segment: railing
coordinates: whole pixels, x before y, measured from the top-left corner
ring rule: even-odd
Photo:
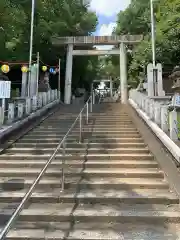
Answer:
[[[30,98],[21,98],[11,99],[7,99],[5,103],[5,106],[1,107],[0,108],[0,127],[4,125],[9,125],[13,123],[26,117],[32,113],[52,102],[58,99],[58,94],[57,90],[50,90],[47,92],[38,93],[38,95]]]
[[[6,225],[3,229],[0,234],[0,240],[4,239],[15,222],[21,211],[23,210],[24,206],[32,195],[33,191],[40,180],[44,174],[51,163],[55,158],[57,153],[62,146],[63,151],[62,152],[63,157],[65,157],[66,153],[66,141],[69,135],[72,131],[78,122],[79,122],[79,141],[81,144],[82,140],[82,134],[83,128],[82,130],[83,118],[83,114],[86,109],[85,115],[86,117],[86,124],[90,123],[89,122],[89,109],[91,113],[93,109],[93,96],[90,96],[86,103],[75,120],[66,134],[57,146],[53,153],[39,174],[33,183],[28,191],[23,198],[21,202],[17,208],[14,212]],[[64,169],[65,165],[65,160],[66,159],[62,158],[62,176],[61,187],[61,191],[64,191],[65,177]]]
[[[180,135],[180,113],[175,107],[171,106],[171,102],[169,99],[161,100],[163,101],[153,99],[148,97],[147,95],[136,90],[131,90],[129,96],[129,98],[133,100],[144,113],[146,113],[150,120],[157,124],[165,133],[169,135],[172,140],[175,141],[179,139]]]
[[[136,90],[131,90],[129,94],[129,98],[131,99],[137,104],[139,108],[147,114],[152,121],[153,121],[158,125],[166,132],[168,131],[168,117],[169,113],[168,110],[168,106],[170,102],[169,99],[161,100],[156,101],[156,100],[147,96],[147,95]]]

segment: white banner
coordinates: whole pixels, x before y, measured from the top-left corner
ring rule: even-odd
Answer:
[[[11,92],[11,81],[0,81],[0,99],[10,98]]]

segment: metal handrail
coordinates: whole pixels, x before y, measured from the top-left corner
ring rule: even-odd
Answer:
[[[39,174],[33,183],[28,191],[23,198],[21,202],[14,212],[9,220],[3,229],[0,233],[0,240],[4,239],[8,233],[14,223],[16,219],[19,215],[22,210],[23,210],[24,206],[31,196],[33,192],[34,189],[46,171],[51,162],[53,161],[57,153],[61,146],[63,146],[63,156],[65,156],[66,152],[66,140],[71,132],[75,126],[78,120],[79,120],[79,142],[83,141],[82,140],[82,115],[85,109],[87,109],[86,114],[86,122],[88,125],[89,119],[89,102],[90,104],[90,112],[92,112],[93,104],[93,96],[91,95],[88,99],[84,106],[75,120],[63,138],[57,146],[53,153]],[[61,191],[64,191],[65,176],[64,172],[65,160],[66,159],[62,158],[62,180]]]

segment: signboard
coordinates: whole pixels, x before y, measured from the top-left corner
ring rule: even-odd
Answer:
[[[10,98],[11,92],[11,81],[0,81],[0,99]]]

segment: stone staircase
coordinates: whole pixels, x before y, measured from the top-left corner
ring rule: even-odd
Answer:
[[[20,215],[17,222],[7,235],[6,240],[40,240],[44,239],[49,240],[55,239],[60,240],[65,239],[78,240],[82,239],[93,240],[105,240],[109,239],[128,240],[151,240],[155,239],[168,240],[180,239],[180,217],[179,200],[175,192],[169,188],[168,182],[158,164],[146,145],[126,111],[125,107],[114,103],[101,103],[90,117],[90,125],[84,125],[83,143],[78,143],[79,131],[78,124],[68,138],[66,152],[66,166],[65,173],[66,179],[65,190],[61,193],[61,176],[62,148],[58,153],[55,159],[39,183],[26,206]],[[1,185],[0,200],[0,223],[3,227],[52,153],[58,142],[64,135],[78,114],[79,109],[64,107],[22,138],[0,156],[0,181]]]

